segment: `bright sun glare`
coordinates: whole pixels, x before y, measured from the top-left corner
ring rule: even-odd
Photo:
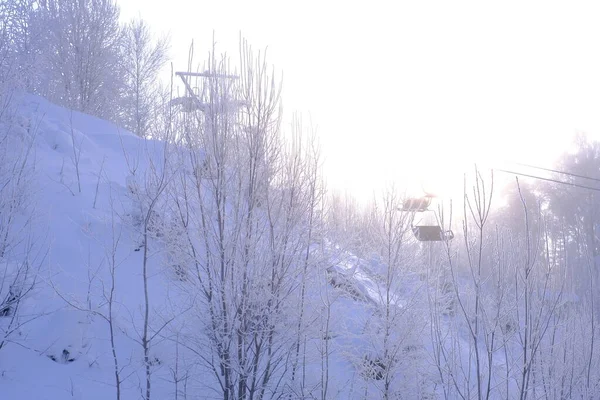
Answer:
[[[508,1],[494,4],[464,1],[343,3],[308,1],[295,3],[268,1],[195,3],[184,0],[149,2],[138,0],[119,0],[124,20],[140,15],[159,31],[170,32],[174,70],[186,69],[189,46],[193,37],[196,45],[195,60],[200,62],[208,50],[214,33],[219,51],[226,51],[235,58],[239,31],[258,49],[268,47],[269,60],[284,74],[284,110],[287,121],[294,111],[303,112],[317,126],[325,162],[324,170],[331,189],[352,194],[362,200],[368,200],[392,182],[412,193],[426,190],[445,195],[462,190],[462,176],[476,161],[485,167],[515,161],[549,166],[577,129],[596,136],[600,130],[600,73],[600,59],[591,51],[600,33],[593,4]]]

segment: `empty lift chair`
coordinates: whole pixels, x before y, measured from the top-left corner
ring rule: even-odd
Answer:
[[[447,241],[453,239],[454,235],[451,230],[444,231],[440,226],[436,225],[423,225],[412,227],[413,234],[418,241]]]
[[[412,226],[412,230],[415,237],[418,241],[447,241],[453,239],[454,235],[451,230],[443,230],[439,223],[434,211],[430,210],[426,210],[434,215],[430,216],[429,221],[420,222],[416,225]]]

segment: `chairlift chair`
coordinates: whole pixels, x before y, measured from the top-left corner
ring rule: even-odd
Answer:
[[[423,222],[419,221],[417,224],[412,226],[412,230],[415,237],[418,241],[427,242],[436,241],[447,241],[453,239],[454,235],[451,230],[445,230],[441,227],[435,211],[431,210],[425,210],[427,213]],[[432,215],[432,217],[427,217],[427,215]]]
[[[447,241],[453,239],[454,237],[452,230],[448,230],[444,231],[440,226],[436,225],[422,225],[420,226],[413,226],[412,229],[413,233],[418,241]]]

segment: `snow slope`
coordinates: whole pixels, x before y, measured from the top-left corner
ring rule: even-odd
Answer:
[[[35,237],[39,244],[49,249],[40,266],[39,284],[22,308],[25,314],[36,318],[22,327],[11,343],[0,352],[0,391],[3,399],[103,399],[115,397],[107,324],[103,319],[78,310],[66,302],[85,309],[89,299],[101,299],[102,286],[107,280],[105,255],[111,226],[111,198],[120,214],[125,215],[132,208],[127,195],[128,163],[138,163],[141,171],[145,166],[141,156],[145,146],[153,147],[156,143],[142,141],[134,135],[100,119],[53,105],[38,96],[24,96],[18,112],[18,124],[36,135],[34,201],[36,205]],[[138,238],[122,226],[119,217],[114,217],[116,231],[123,230],[118,255],[117,300],[121,309],[137,311],[117,314],[124,328],[139,320],[139,308],[143,294],[139,272],[128,266],[139,262],[140,253],[134,251]],[[118,346],[127,357],[124,373],[130,376],[125,385],[124,398],[139,398],[137,375],[141,368],[141,348],[136,342],[139,333],[122,330],[117,336]],[[79,155],[80,193],[78,187],[74,148]],[[160,279],[154,279],[152,290],[159,294],[163,288]],[[102,304],[88,304],[93,310]],[[160,385],[156,389],[160,397]]]
[[[0,352],[0,391],[2,399],[115,399],[114,370],[108,323],[100,314],[106,313],[106,296],[110,281],[110,251],[113,236],[120,237],[115,258],[115,309],[116,343],[119,353],[124,399],[141,399],[144,382],[143,352],[140,344],[143,296],[139,234],[129,227],[135,207],[129,194],[139,183],[131,173],[134,169],[141,176],[148,165],[147,155],[161,157],[161,142],[146,141],[103,120],[56,106],[39,97],[26,95],[19,107],[18,126],[36,136],[33,201],[36,205],[34,237],[40,253],[36,259],[39,270],[38,284],[22,306],[24,316],[30,319]],[[360,374],[352,360],[377,349],[361,335],[373,322],[375,306],[382,302],[382,294],[372,265],[381,266],[380,261],[366,262],[347,252],[339,254],[334,255],[328,274],[323,273],[322,286],[309,289],[309,296],[316,300],[310,304],[323,304],[324,295],[331,304],[329,332],[331,336],[330,383],[328,398],[351,398],[365,395],[365,388],[359,388]],[[164,269],[164,257],[150,258],[150,291],[152,295],[153,320],[159,325],[175,316],[174,303],[180,308],[185,299],[177,296],[177,282],[171,270]],[[152,347],[153,399],[176,399],[173,375],[180,359],[192,356],[165,339]],[[188,398],[201,399],[214,397],[202,384],[202,376],[195,376],[190,382]],[[318,380],[322,372],[321,359],[307,360],[308,379]],[[405,299],[414,298],[420,283],[413,277],[406,282]],[[315,308],[308,314],[323,320],[322,309]],[[328,281],[343,280],[346,284],[329,286]],[[405,307],[405,301],[398,299],[397,308]],[[77,177],[77,157],[81,190]],[[406,374],[423,372],[417,368]],[[83,311],[93,309],[97,314]]]

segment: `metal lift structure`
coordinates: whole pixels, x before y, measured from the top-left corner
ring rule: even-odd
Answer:
[[[423,242],[446,241],[452,240],[454,237],[452,230],[444,230],[441,225],[434,210],[428,209],[431,205],[434,196],[428,194],[422,197],[412,198],[405,199],[400,210],[404,212],[410,212],[414,214],[418,213],[422,214],[429,213],[433,214],[434,218],[435,224],[430,223],[426,224],[419,223],[411,226],[413,234],[417,240]]]
[[[236,80],[240,78],[235,75],[223,74],[206,71],[204,72],[175,72],[175,75],[181,79],[185,88],[185,95],[172,99],[170,104],[174,106],[180,106],[182,111],[187,113],[199,111],[206,112],[211,104],[204,101],[206,94],[206,85],[202,85],[202,91],[194,90],[190,81],[194,78],[209,79],[219,79]],[[245,103],[233,100],[227,100],[227,107],[222,107],[221,110],[230,110],[235,113]]]

